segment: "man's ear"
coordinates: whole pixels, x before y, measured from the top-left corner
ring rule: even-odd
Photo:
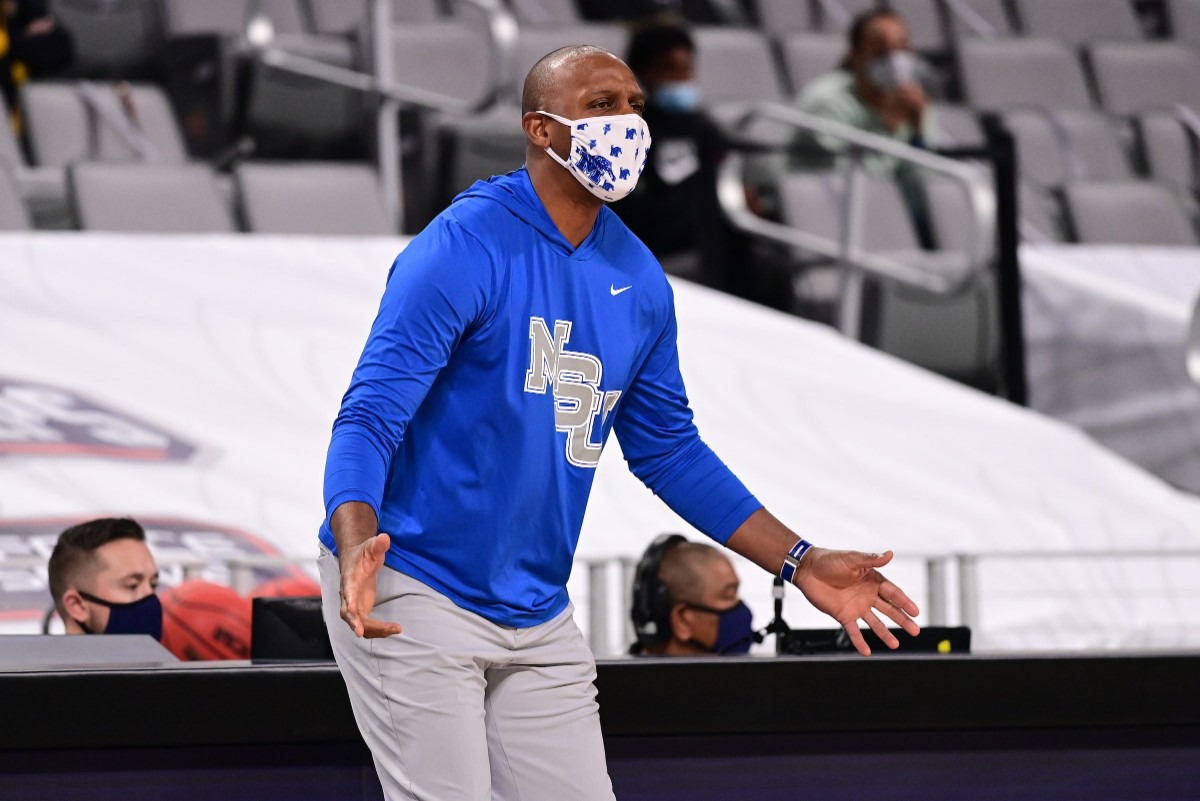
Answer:
[[[694,633],[688,608],[684,603],[676,603],[669,612],[668,619],[672,637],[682,642],[689,642],[693,637]]]
[[[86,622],[88,615],[87,604],[75,588],[70,588],[64,592],[62,599],[62,604],[69,617],[76,623],[82,625]]]
[[[549,120],[545,115],[534,112],[528,112],[522,116],[522,125],[528,140],[539,150],[544,150],[552,145],[548,126]]]

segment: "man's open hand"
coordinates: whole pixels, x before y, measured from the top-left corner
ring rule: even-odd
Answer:
[[[889,551],[881,555],[813,547],[801,562],[795,578],[796,585],[815,607],[836,619],[844,628],[858,651],[865,656],[871,653],[858,627],[858,620],[863,620],[888,647],[894,649],[900,644],[875,613],[880,611],[912,636],[918,634],[920,629],[912,618],[919,613],[917,605],[898,587],[877,571],[892,560],[893,553]]]
[[[386,534],[378,534],[339,552],[339,562],[341,573],[340,593],[341,599],[340,616],[354,631],[356,636],[370,638],[391,636],[402,632],[402,627],[397,623],[378,620],[369,616],[375,602],[377,587],[377,575],[384,563],[384,558],[390,546],[390,537]]]

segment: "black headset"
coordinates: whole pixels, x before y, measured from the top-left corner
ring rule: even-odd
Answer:
[[[680,534],[673,533],[659,535],[646,550],[636,568],[632,590],[631,616],[637,639],[633,652],[638,653],[645,648],[666,643],[670,637],[669,617],[672,603],[667,589],[660,580],[659,571],[664,555],[673,547],[688,540]]]

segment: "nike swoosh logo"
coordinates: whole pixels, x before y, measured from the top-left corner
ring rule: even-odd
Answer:
[[[632,285],[627,286],[617,289],[614,284],[610,284],[610,292],[612,296],[616,296],[632,288]]]

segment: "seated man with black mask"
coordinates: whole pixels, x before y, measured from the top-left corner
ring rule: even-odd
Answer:
[[[66,634],[147,634],[161,641],[163,616],[162,607],[156,592],[159,576],[155,560],[146,544],[145,532],[140,524],[130,518],[106,519],[88,521],[67,529],[60,535],[50,558],[48,572],[49,584],[55,607],[64,624]]]
[[[731,562],[721,551],[707,544],[690,542],[680,534],[661,535],[650,545],[638,565],[634,583],[631,615],[638,639],[629,652],[635,655],[671,656],[694,656],[710,654],[745,654],[755,640],[751,611],[738,597],[740,582]]]
[[[623,202],[610,207],[656,256],[668,272],[721,288],[729,289],[731,263],[745,260],[732,252],[733,244],[716,200],[716,169],[727,147],[717,126],[701,106],[695,73],[696,45],[687,30],[678,26],[659,26],[646,29],[632,37],[627,62],[648,94],[643,117],[654,132],[654,141],[638,186]]]

